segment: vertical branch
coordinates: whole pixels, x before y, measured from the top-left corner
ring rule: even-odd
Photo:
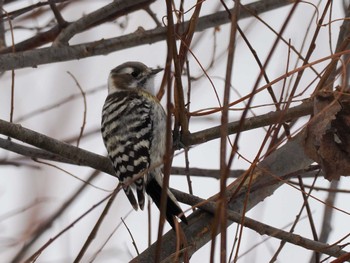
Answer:
[[[152,231],[151,221],[152,223],[151,218],[152,220],[151,211],[151,206],[152,208],[151,203],[152,205],[150,198],[148,198],[147,206],[148,222],[148,247],[150,247],[152,243],[152,232],[151,229]]]
[[[323,217],[321,232],[319,236],[319,241],[323,243],[327,243],[329,235],[330,235],[332,228],[331,222],[332,222],[334,212],[334,208],[337,192],[339,181],[333,180],[330,185],[329,189],[333,191],[328,191],[328,194],[327,198],[325,202],[326,203],[324,212]],[[315,262],[315,258],[316,254],[314,252],[313,255],[310,261],[311,262]]]
[[[278,36],[274,42],[270,51],[261,69],[252,91],[250,94],[254,94],[257,89],[261,79],[263,76],[265,69],[270,61],[275,50],[280,40],[279,36],[283,34],[284,31],[296,9],[296,8],[300,1],[297,0],[292,7],[292,8],[285,20],[281,28]],[[236,135],[234,143],[231,152],[228,162],[226,174],[228,174],[233,160],[236,152],[238,148],[238,143],[240,135],[240,131],[238,131]],[[240,128],[244,124],[246,117],[254,96],[253,95],[249,97],[249,98],[245,108],[241,116],[239,126]],[[234,200],[234,196],[239,192],[240,186],[233,191],[230,197],[230,201]],[[250,175],[247,173],[239,184],[243,184],[248,177]],[[234,188],[235,182],[228,187],[230,189]],[[238,246],[236,253],[236,257],[238,252],[240,242],[238,242]],[[244,206],[244,211],[246,211],[246,203]],[[242,231],[240,234],[241,238]],[[250,186],[250,181],[249,184]]]
[[[171,68],[171,62],[176,54],[176,46],[175,39],[173,18],[172,13],[172,7],[171,0],[166,0],[167,16],[168,23],[167,40],[167,53],[166,66],[164,78],[167,82],[167,109],[166,132],[166,153],[164,157],[164,166],[163,170],[164,174],[161,198],[159,210],[160,210],[160,214],[158,230],[157,242],[155,258],[156,263],[160,262],[161,249],[163,228],[164,228],[166,206],[167,204],[167,195],[169,180],[171,165],[172,147],[171,124],[171,74],[170,76]]]
[[[313,237],[315,241],[316,241],[320,240],[318,238],[317,232],[314,221],[312,215],[311,209],[309,204],[308,199],[309,196],[306,195],[305,188],[302,179],[303,178],[299,175],[297,176],[299,185],[304,202],[304,203],[309,221],[310,226]],[[313,254],[315,258],[315,261],[313,262],[319,262],[320,260],[320,255],[316,250]]]
[[[231,23],[230,40],[228,50],[227,68],[226,69],[225,84],[221,117],[221,122],[220,151],[220,167],[221,175],[220,184],[219,203],[214,217],[219,218],[215,221],[220,225],[221,241],[221,253],[220,258],[222,263],[226,262],[226,240],[227,218],[227,199],[225,194],[226,190],[226,185],[229,172],[229,167],[227,167],[226,159],[228,128],[228,118],[229,104],[231,81],[233,66],[235,45],[236,41],[237,23],[239,12],[240,1],[236,0],[234,8],[231,13]],[[214,259],[214,255],[215,235],[217,226],[214,225],[213,230],[212,228],[214,238],[212,243],[211,256],[211,263]],[[232,149],[232,151],[236,151],[238,149]]]
[[[15,80],[15,71],[13,68],[11,71],[11,79],[12,77],[11,86],[11,99],[10,118],[10,122],[13,122],[14,106],[14,98]],[[13,28],[10,16],[9,15],[2,7],[1,10],[1,11],[6,14],[6,15],[8,18],[11,35],[12,47],[12,53],[14,53],[16,52],[15,47],[14,35]],[[4,33],[3,36],[4,37],[5,37]],[[3,22],[2,25],[3,27]],[[4,40],[5,42],[5,39]]]
[[[182,143],[186,144],[189,134],[188,121],[185,108],[183,88],[181,79],[181,75],[184,65],[186,61],[188,50],[190,46],[195,30],[199,16],[203,0],[197,0],[194,12],[189,22],[187,30],[184,34],[184,38],[182,39],[178,55],[174,53],[175,78],[175,88],[174,92],[175,106],[175,122],[179,123],[181,127]],[[176,45],[173,46],[176,48]]]
[[[318,36],[320,30],[325,17],[328,11],[330,5],[332,1],[328,0],[325,7],[321,17],[317,24],[317,27],[315,31],[309,47],[308,51],[306,55],[302,66],[303,66],[307,65],[312,54],[315,49],[316,45],[316,40]],[[286,104],[285,108],[288,108],[298,87],[301,80],[301,78],[304,72],[304,70],[302,70],[298,72],[298,73],[292,89],[291,92],[289,99]]]
[[[273,44],[271,49],[263,65],[262,69],[265,69],[268,65],[280,40],[280,35],[282,35],[286,28],[300,1],[301,0],[296,0],[293,5],[291,10],[285,20],[279,32],[278,36]],[[262,77],[263,77],[264,70],[260,70],[260,72],[255,83],[252,91],[245,108],[241,116],[239,123],[239,127],[240,127],[242,127],[244,123],[251,104],[254,96],[253,96],[257,90]],[[237,148],[240,132],[240,128],[239,129],[236,134],[235,140],[233,146]],[[228,163],[231,164],[235,154],[231,154]],[[233,198],[237,191],[237,189],[230,198],[232,199]]]
[[[186,147],[184,147],[185,153],[185,158],[186,176],[187,182],[190,194],[193,195],[192,182],[190,176],[189,166],[190,166],[189,158],[188,153],[189,149],[186,145]],[[188,113],[190,112],[191,96],[191,84],[190,73],[189,62],[187,58],[186,61],[186,65],[187,73],[186,71],[187,79],[187,86],[188,84],[187,91],[187,105],[186,109]],[[194,212],[194,207],[193,210]]]
[[[335,52],[343,51],[341,49],[341,43],[345,42],[346,40],[348,43],[346,47],[345,45],[343,50],[349,49],[350,28],[350,22],[348,19],[344,19],[343,23],[340,28],[340,31],[338,36],[337,45]],[[346,73],[348,74],[343,74],[342,77],[342,86],[347,88],[348,89],[349,89],[348,85],[349,81],[349,68],[350,67],[346,66]],[[337,72],[336,71],[336,67],[334,67],[330,77],[329,81],[333,82],[336,77]],[[350,6],[349,4],[346,10],[345,17],[349,17],[350,15]],[[349,55],[344,55],[344,59],[345,63],[348,63],[349,59]]]
[[[1,19],[0,22],[0,50],[6,47],[5,31],[4,20],[5,19]],[[4,6],[4,0],[0,0],[0,16],[3,17],[4,13],[3,4]]]
[[[82,126],[81,126],[79,135],[77,141],[77,145],[75,146],[79,147],[80,141],[83,135],[86,123],[87,111],[87,104],[86,95],[83,89],[76,78],[71,72],[67,71],[67,73],[71,76],[78,88],[80,92],[83,99],[84,108],[83,113],[83,117]]]

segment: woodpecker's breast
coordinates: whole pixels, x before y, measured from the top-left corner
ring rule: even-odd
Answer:
[[[144,170],[150,167],[152,164],[161,162],[164,154],[165,142],[165,113],[162,107],[156,99],[148,93],[136,90],[127,90],[114,93],[108,96],[103,107],[102,118],[102,136],[110,158],[112,161],[117,175],[121,181],[125,183],[128,179],[130,180]]]

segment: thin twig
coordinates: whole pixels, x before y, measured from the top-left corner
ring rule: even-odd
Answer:
[[[8,13],[9,15],[8,19],[14,19],[17,17],[29,12],[33,12],[34,9],[40,8],[40,7],[49,5],[49,2],[47,1],[45,2],[40,2],[27,6],[26,7],[17,9]],[[65,2],[69,2],[71,0],[55,0],[56,3],[61,2],[61,3]],[[2,14],[0,17],[1,20],[4,20],[7,16]]]
[[[21,116],[15,119],[15,123],[20,123],[30,118],[35,117],[35,116],[46,112],[64,105],[65,104],[81,97],[82,96],[81,92],[79,92],[66,97],[61,100],[58,101],[47,106],[45,106],[35,110],[27,112]],[[105,85],[102,85],[84,92],[86,96],[87,95],[91,95],[106,88]],[[67,142],[70,140],[66,140]]]
[[[0,20],[0,50],[6,47],[5,29],[4,21],[5,20]],[[4,0],[0,0],[0,16],[3,16],[4,14],[5,13],[3,8],[4,4]],[[6,15],[8,15],[7,13]]]
[[[325,201],[327,205],[325,207],[323,215],[323,219],[321,228],[321,232],[319,236],[319,241],[325,243],[327,243],[330,234],[332,229],[332,218],[333,220],[335,210],[333,208],[335,204],[336,196],[338,192],[338,188],[339,182],[335,180],[333,180],[330,185],[328,195]],[[315,254],[313,254],[311,260],[310,258],[310,263],[315,261]]]
[[[41,161],[37,159],[34,159],[35,162],[49,166],[54,168],[65,173],[79,181],[92,187],[98,190],[105,192],[110,192],[112,191],[94,185],[88,181],[82,179],[70,172],[58,166],[47,162]]]
[[[14,110],[14,105],[15,97],[14,99],[15,87],[15,71],[13,68],[11,71],[11,97],[10,116],[10,122],[13,122]],[[16,52],[15,45],[14,33],[13,28],[12,21],[9,19],[8,21],[10,29],[11,35],[11,49],[12,53],[14,53]],[[8,14],[5,9],[0,10],[8,16]]]
[[[29,263],[38,258],[43,251],[59,237],[70,229],[83,218],[100,205],[108,199],[113,195],[119,192],[120,188],[116,188],[114,192],[108,195],[104,198],[95,204],[89,209],[81,215],[76,219],[72,221],[69,225],[59,232],[58,234],[51,238],[33,254],[26,260],[23,262],[28,263]]]
[[[0,215],[0,222],[10,219],[12,217],[14,217],[31,209],[36,206],[41,205],[41,204],[49,201],[49,198],[37,198],[29,204],[24,206],[21,208],[17,208],[15,209]]]
[[[121,219],[122,223],[123,223],[127,230],[132,240],[132,243],[136,251],[137,255],[138,255],[140,254],[138,249],[134,238],[130,230],[123,219],[122,217]]]
[[[57,220],[63,213],[63,212],[67,210],[73,202],[77,200],[77,198],[83,191],[87,186],[87,184],[84,184],[78,189],[63,203],[61,207],[42,223],[40,225],[33,233],[31,237],[23,246],[18,252],[15,256],[12,261],[13,263],[17,262],[21,262],[26,253],[31,247],[42,235],[47,230],[51,227],[55,220]],[[86,182],[90,182],[96,178],[99,173],[99,171],[98,170],[94,170],[86,181]]]
[[[167,84],[167,107],[166,130],[165,147],[164,166],[163,172],[164,174],[161,197],[159,208],[160,212],[158,227],[157,242],[155,259],[155,263],[159,263],[162,247],[162,241],[165,218],[167,203],[167,191],[169,184],[170,170],[172,159],[172,150],[171,117],[170,113],[171,111],[171,97],[172,95],[170,70],[172,61],[177,54],[176,45],[174,37],[174,24],[172,10],[172,5],[170,0],[166,0],[166,9],[168,21],[167,44],[167,50],[166,67],[164,75],[164,79]]]
[[[220,169],[221,173],[220,184],[219,201],[215,215],[216,220],[214,222],[212,230],[212,242],[211,247],[210,262],[214,262],[215,240],[217,233],[217,229],[219,229],[221,242],[220,243],[220,262],[222,263],[226,262],[227,256],[226,248],[227,249],[226,239],[227,237],[227,198],[225,194],[227,185],[228,176],[231,164],[230,160],[227,160],[227,148],[228,126],[228,119],[229,105],[232,76],[233,65],[235,54],[236,39],[237,27],[240,10],[240,0],[235,1],[234,9],[230,11],[231,26],[230,29],[227,59],[225,78],[225,83],[223,97],[223,108],[221,114],[220,148]],[[236,137],[235,142],[232,147],[231,152],[232,159],[238,149],[238,143],[239,132]]]
[[[119,222],[117,226],[113,229],[105,241],[92,257],[90,258],[89,263],[93,263],[98,255],[106,245],[108,242],[120,227],[121,227],[122,223],[123,222]],[[132,209],[128,211],[128,212],[124,217],[124,221],[134,210]]]
[[[298,106],[281,111],[272,112],[268,113],[255,117],[246,118],[243,124],[240,124],[240,121],[230,122],[227,127],[228,131],[228,134],[233,134],[239,131],[244,131],[252,129],[269,125],[276,123],[288,121],[302,117],[311,114],[313,111],[312,104],[311,102],[307,102]],[[198,132],[192,133],[189,140],[189,144],[192,145],[198,144],[219,138],[221,126],[216,126],[208,129],[204,129]]]
[[[99,229],[105,218],[117,194],[121,188],[119,184],[117,186],[110,196],[108,196],[108,201],[98,220],[86,240],[84,244],[74,261],[74,263],[76,263],[80,262],[85,253],[97,234]]]
[[[290,229],[289,232],[292,233],[294,232],[294,230],[298,223],[302,213],[304,209],[306,204],[304,198],[304,202],[298,214],[297,214],[293,224]],[[282,240],[284,241],[281,241],[279,246],[269,262],[274,262],[277,260],[278,256],[282,250],[286,243],[286,241]],[[311,194],[311,193],[314,188],[312,187],[316,182],[317,175],[314,179],[312,185],[309,189],[309,191],[306,196],[308,198]]]
[[[157,18],[156,14],[151,10],[149,6],[146,6],[144,9],[150,16],[153,20],[155,23],[157,27],[161,27],[162,25]]]
[[[78,81],[75,77],[71,72],[67,71],[68,74],[72,77],[76,84],[78,88],[81,93],[81,95],[83,99],[84,107],[83,116],[82,125],[80,131],[80,133],[78,137],[76,146],[79,147],[79,145],[80,141],[83,136],[85,125],[86,125],[87,109],[86,95],[84,91]]]
[[[317,232],[314,221],[311,210],[308,200],[308,195],[305,194],[305,189],[303,183],[302,178],[300,175],[296,178],[298,178],[299,185],[304,202],[304,204],[308,217],[309,222],[312,234],[315,241],[319,241],[318,235]],[[320,255],[317,251],[313,254],[316,262],[319,262],[320,260]],[[318,177],[315,177],[314,183],[316,182],[316,178]],[[310,193],[312,189],[311,187],[310,191]]]

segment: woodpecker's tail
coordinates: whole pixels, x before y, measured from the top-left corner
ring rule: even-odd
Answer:
[[[138,210],[138,204],[132,191],[131,187],[128,185],[123,185],[123,189],[129,201],[135,210]]]
[[[175,228],[174,223],[174,216],[179,217],[183,222],[187,224],[188,223],[186,218],[175,197],[170,191],[168,188],[166,214],[166,218],[169,223],[172,227],[173,229]],[[156,176],[152,176],[151,174],[150,178],[152,178],[147,182],[146,191],[151,197],[153,201],[154,201],[158,208],[160,208],[160,204],[162,192],[162,184],[161,180]]]

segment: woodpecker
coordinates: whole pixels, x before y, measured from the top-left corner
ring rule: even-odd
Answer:
[[[126,62],[111,70],[108,79],[108,95],[103,106],[102,115],[101,131],[104,143],[116,174],[128,199],[135,210],[139,208],[143,210],[145,202],[145,190],[159,208],[163,183],[162,166],[165,149],[166,114],[158,99],[154,95],[154,76],[163,69],[152,69],[139,62]],[[167,198],[166,219],[174,229],[174,216],[178,217],[187,224],[187,220],[174,195],[168,189],[167,194]],[[132,188],[136,188],[137,202],[136,200]]]

